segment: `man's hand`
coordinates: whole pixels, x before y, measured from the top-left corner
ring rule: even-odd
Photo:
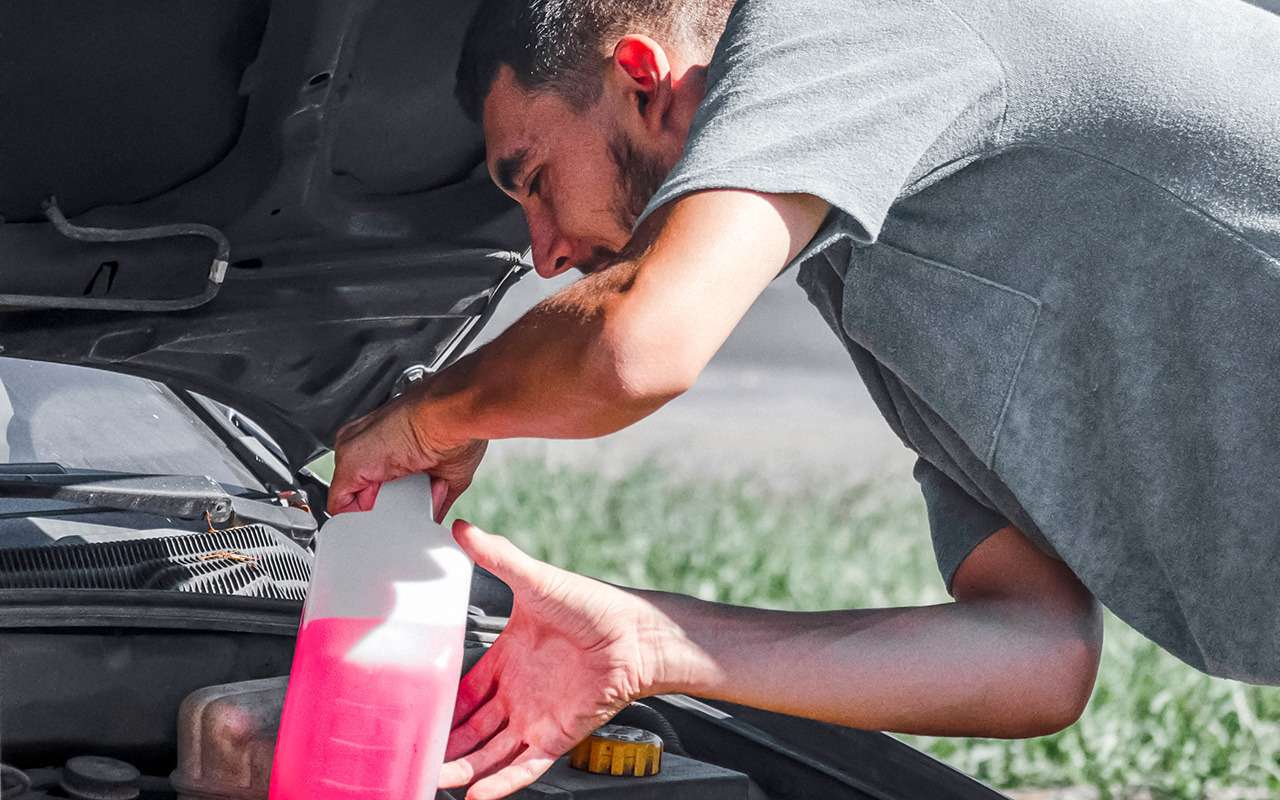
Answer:
[[[467,800],[503,797],[533,782],[558,758],[633,700],[651,691],[655,684],[654,660],[664,649],[659,639],[670,626],[655,607],[636,594],[541,563],[525,555],[504,538],[487,534],[459,519],[453,526],[454,536],[475,561],[512,587],[514,594],[514,610],[504,633],[461,682],[440,785],[442,789],[472,784]]]
[[[372,509],[380,484],[406,475],[426,472],[432,474],[433,506],[437,522],[442,521],[450,506],[469,485],[486,449],[487,441],[471,439],[453,440],[434,435],[422,398],[426,386],[416,386],[388,404],[344,426],[337,435],[334,476],[330,487],[328,509],[331,514]]]

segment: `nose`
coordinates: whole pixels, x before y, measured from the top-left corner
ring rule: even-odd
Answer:
[[[535,272],[542,278],[553,278],[573,267],[573,245],[558,230],[553,222],[539,216],[530,215],[528,218]]]

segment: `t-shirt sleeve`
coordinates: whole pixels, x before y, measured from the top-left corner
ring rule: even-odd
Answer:
[[[705,189],[734,188],[771,193],[815,194],[847,214],[856,224],[855,239],[875,241],[890,206],[906,187],[933,171],[957,167],[982,152],[997,133],[1004,108],[1003,72],[981,39],[939,0],[739,0],[708,68],[706,94],[695,116],[681,158],[639,219],[681,195]]]
[[[926,505],[933,546],[938,567],[950,595],[954,596],[952,584],[956,570],[978,544],[994,533],[1010,524],[1003,516],[976,500],[942,472],[924,459],[918,459],[913,473],[920,486]]]

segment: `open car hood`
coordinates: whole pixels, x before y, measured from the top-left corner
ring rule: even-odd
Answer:
[[[526,269],[519,255],[527,237],[517,208],[491,185],[484,170],[482,136],[453,100],[454,69],[473,0],[136,0],[108,4],[57,0],[0,5],[0,96],[6,99],[0,136],[0,355],[101,367],[148,377],[228,403],[261,423],[280,442],[294,468],[306,462],[345,420],[385,402],[398,378],[413,365],[439,366],[454,345],[477,330],[497,295]],[[199,227],[141,241],[83,231],[191,224]],[[49,220],[60,211],[74,227],[61,230]]]

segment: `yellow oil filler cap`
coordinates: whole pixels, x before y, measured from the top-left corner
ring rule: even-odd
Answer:
[[[569,754],[571,767],[594,774],[642,777],[656,775],[660,772],[663,749],[662,739],[651,732],[631,727],[616,725],[604,725],[575,747]]]

